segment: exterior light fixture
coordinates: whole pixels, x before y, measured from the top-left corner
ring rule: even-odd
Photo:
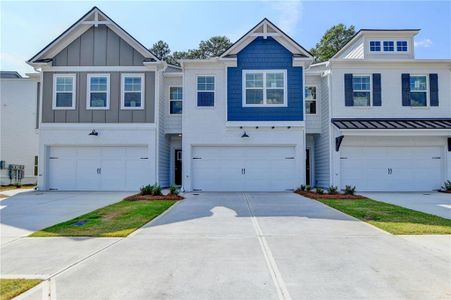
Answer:
[[[270,127],[273,129],[276,127],[274,126]]]
[[[291,126],[286,127],[289,129],[291,129]]]
[[[254,127],[257,129],[259,129],[259,126]]]
[[[246,132],[245,130],[241,137],[242,138],[249,138],[249,136]]]
[[[98,136],[98,132],[94,129],[87,135],[94,136]]]

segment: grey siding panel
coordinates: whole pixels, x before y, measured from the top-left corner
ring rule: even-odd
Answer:
[[[106,110],[86,110],[87,96],[87,72],[78,72],[76,82],[76,110],[52,110],[53,84],[53,75],[56,72],[44,72],[42,108],[42,122],[47,123],[59,122],[68,123],[153,123],[155,120],[155,72],[145,72],[145,81],[144,110],[124,110],[120,109],[121,88],[121,72],[110,72],[110,109]],[[68,72],[60,72],[63,74]]]
[[[134,49],[131,46],[121,39],[120,42],[120,53],[119,60],[120,58],[119,65],[124,66],[128,66],[133,65],[133,53]]]
[[[139,66],[143,64],[144,57],[138,52],[134,49],[133,50],[133,65],[138,66]]]
[[[82,35],[80,37],[81,41],[80,54],[80,65],[83,66],[92,66],[93,64],[94,39],[94,32],[92,28],[91,28]]]
[[[68,56],[67,65],[73,66],[75,65],[79,65],[80,63],[80,38],[78,38],[70,44],[67,48],[68,52]]]
[[[107,31],[107,47],[106,60],[106,64],[110,66],[117,65],[119,65],[120,47],[120,40],[121,40],[119,36],[109,29]]]
[[[59,54],[55,56],[54,60],[54,64],[57,65],[63,65],[61,66],[67,65],[68,61],[68,48],[64,48]]]
[[[94,54],[94,65],[98,66],[102,66],[106,65],[107,40],[107,28],[104,26],[94,27],[94,50],[93,48]]]
[[[321,96],[319,106],[320,111],[321,109],[321,131],[320,135],[316,137],[315,141],[314,156],[315,161],[314,165],[315,171],[315,180],[316,186],[327,188],[330,184],[330,159],[329,152],[330,154],[329,143],[329,130],[330,126],[329,111],[329,96],[328,77],[321,78],[321,84],[320,88],[321,92]]]

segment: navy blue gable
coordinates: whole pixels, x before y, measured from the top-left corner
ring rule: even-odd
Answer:
[[[402,106],[409,106],[411,105],[410,96],[410,74],[406,73],[403,73],[401,77],[402,81]]]
[[[227,68],[227,117],[228,121],[303,121],[303,116],[304,103],[303,80],[303,67],[293,67],[293,54],[270,36],[266,40],[262,37],[258,37],[238,53],[237,58],[237,67],[231,67]],[[242,93],[243,83],[242,76],[243,70],[287,70],[287,107],[243,107],[243,97]]]
[[[432,73],[433,74],[429,74],[430,94],[430,106],[439,106],[438,84],[438,74]]]
[[[382,102],[381,95],[381,74],[379,73],[375,73],[372,75],[373,87],[373,106],[380,106],[382,105],[381,100]]]

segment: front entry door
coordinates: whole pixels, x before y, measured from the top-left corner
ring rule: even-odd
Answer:
[[[182,150],[175,150],[175,156],[174,160],[175,162],[175,166],[174,170],[175,172],[174,179],[174,183],[177,185],[181,185],[182,183]]]
[[[306,185],[311,185],[311,174],[310,157],[310,149],[306,149]]]

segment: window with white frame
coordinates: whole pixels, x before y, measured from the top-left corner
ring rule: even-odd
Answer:
[[[316,86],[306,86],[305,89],[305,113],[308,114],[316,114],[317,93],[317,89]]]
[[[87,109],[109,109],[109,96],[110,82],[110,78],[109,74],[88,74],[87,79],[88,84],[87,85]]]
[[[410,75],[410,100],[411,106],[422,107],[427,106],[427,97],[428,89],[427,76],[423,75]]]
[[[353,106],[371,106],[371,76],[367,75],[354,75],[352,79],[353,91]]]
[[[54,77],[53,105],[53,109],[75,109],[75,96],[76,78],[75,74],[55,74]]]
[[[381,42],[379,41],[370,41],[370,51],[373,52],[380,52],[381,50]]]
[[[265,71],[257,70],[243,70],[243,106],[287,106],[287,97],[286,70],[269,70]]]
[[[183,92],[182,87],[170,87],[170,88],[169,94],[170,114],[181,114],[182,112],[182,102]]]
[[[397,52],[407,52],[408,50],[407,41],[398,41],[396,42],[397,46]]]
[[[197,76],[197,106],[200,107],[214,107],[215,89],[215,77],[210,75],[203,75],[201,76]]]
[[[122,74],[121,109],[144,109],[144,74]]]
[[[394,45],[394,41],[383,41],[383,48],[384,52],[393,52],[395,50]]]

